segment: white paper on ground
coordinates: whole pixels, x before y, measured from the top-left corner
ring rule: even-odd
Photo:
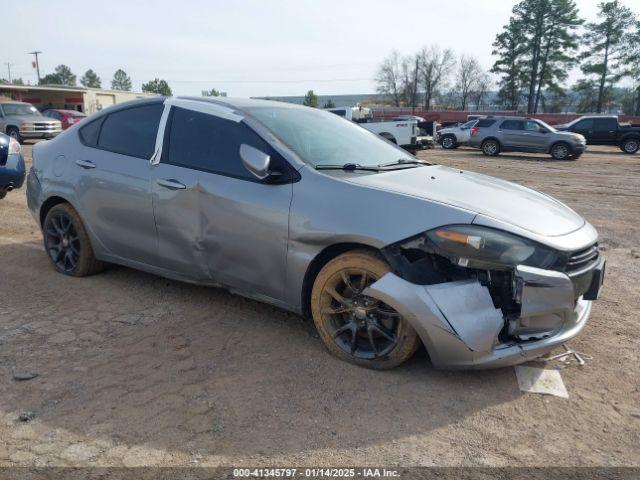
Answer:
[[[555,370],[550,370],[532,367],[520,366],[515,366],[515,371],[520,391],[527,392],[553,395],[563,398],[568,398],[568,394],[559,371]]]

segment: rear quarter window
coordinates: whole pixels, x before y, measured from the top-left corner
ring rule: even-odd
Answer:
[[[486,128],[491,126],[497,121],[494,119],[479,119],[475,126],[479,128]]]
[[[103,116],[91,122],[80,128],[79,133],[80,138],[83,144],[90,147],[96,148],[101,127],[105,117]]]
[[[154,104],[133,107],[111,113],[105,119],[100,130],[97,147],[101,149],[129,156],[148,159],[154,154],[156,138],[160,120],[164,107],[163,103]]]

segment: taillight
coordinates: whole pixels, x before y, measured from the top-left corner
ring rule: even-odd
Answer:
[[[480,128],[474,127],[472,127],[471,130],[470,135],[473,136],[478,133],[479,129]]]

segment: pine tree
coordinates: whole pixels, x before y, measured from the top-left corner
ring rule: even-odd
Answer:
[[[165,96],[171,96],[172,94],[171,89],[166,81],[158,78],[154,79],[142,85],[142,91],[149,93],[154,93]]]
[[[97,88],[101,88],[101,81],[98,75],[91,69],[90,69],[85,72],[82,78],[81,76],[80,83],[86,87]]]
[[[585,51],[582,56],[585,61],[581,68],[583,73],[589,78],[594,78],[598,86],[598,91],[596,105],[596,111],[601,114],[607,99],[607,92],[624,74],[626,49],[625,40],[634,24],[634,15],[630,9],[620,4],[617,0],[599,3],[598,21],[587,24],[583,40],[585,47]]]
[[[42,85],[52,84],[57,85],[76,86],[76,75],[72,73],[69,67],[61,64],[57,66],[52,74],[48,74],[41,78],[39,83]]]
[[[132,83],[130,78],[123,69],[118,69],[114,74],[113,78],[111,82],[111,88],[114,90],[131,91]]]
[[[309,90],[305,96],[303,101],[303,105],[313,107],[317,107],[318,105],[318,98],[316,94],[315,94],[313,90]]]
[[[498,98],[503,105],[506,105],[509,110],[517,111],[522,94],[524,69],[524,37],[518,23],[512,18],[509,23],[503,27],[503,31],[497,35],[495,42],[493,44],[494,49],[492,55],[498,57],[490,72],[500,75],[500,79],[498,83]]]

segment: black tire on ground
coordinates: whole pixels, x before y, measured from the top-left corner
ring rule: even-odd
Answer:
[[[458,145],[457,140],[455,136],[450,134],[446,134],[448,135],[443,136],[441,140],[441,144],[443,149],[454,149],[458,147]]]
[[[104,263],[96,259],[86,230],[80,217],[74,208],[67,202],[53,206],[47,214],[43,224],[43,235],[45,250],[54,268],[60,273],[71,276],[80,277],[91,275],[101,272],[104,268]]]
[[[551,146],[550,153],[553,159],[558,160],[563,160],[574,159],[576,158],[572,158],[571,147],[567,143],[563,142],[558,142]]]
[[[7,193],[6,191],[0,191],[0,199],[2,199],[6,197]]]
[[[23,139],[19,132],[18,128],[14,127],[9,127],[6,132],[9,136],[13,138],[21,144],[23,143]]]
[[[410,324],[388,305],[360,294],[366,287],[390,271],[388,264],[377,254],[364,250],[353,250],[340,255],[327,263],[318,274],[314,282],[311,295],[311,308],[312,316],[320,337],[328,350],[338,358],[360,366],[375,369],[388,369],[396,367],[409,359],[420,345],[420,339]]]
[[[620,147],[623,152],[627,154],[634,154],[640,150],[640,139],[634,138],[630,138],[625,140],[621,143]]]
[[[488,139],[483,142],[481,146],[482,151],[484,155],[491,156],[497,156],[500,152],[500,145],[498,141],[493,139]]]

